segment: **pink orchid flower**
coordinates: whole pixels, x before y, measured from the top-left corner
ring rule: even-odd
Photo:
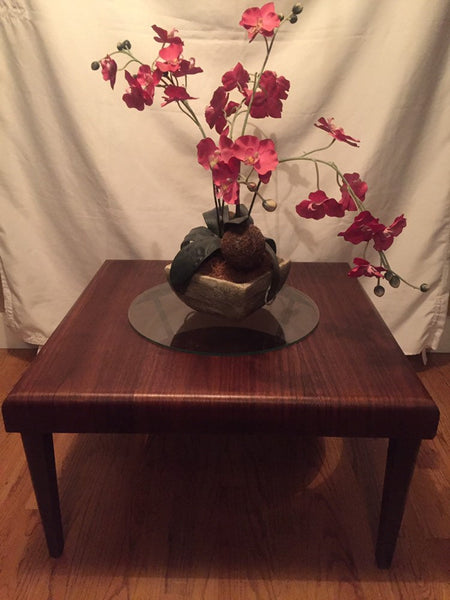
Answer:
[[[345,240],[355,244],[365,241],[366,242],[373,240],[374,244],[375,251],[383,251],[388,249],[393,243],[394,237],[398,236],[406,225],[406,220],[403,215],[397,217],[391,225],[387,227],[381,223],[368,211],[364,211],[356,216],[351,226],[345,231],[337,235],[344,237]]]
[[[273,35],[274,31],[280,24],[280,19],[275,11],[274,2],[269,2],[260,8],[256,7],[249,8],[243,13],[239,24],[248,30],[248,36],[250,43],[258,33],[266,37],[270,37]]]
[[[111,88],[113,89],[115,84],[116,78],[117,68],[117,64],[113,58],[112,60],[109,55],[100,61],[102,69],[102,74],[104,81],[108,81],[109,79]]]
[[[239,187],[238,180],[240,172],[240,162],[234,155],[234,145],[232,140],[225,135],[221,135],[219,141],[219,148],[211,138],[202,139],[197,145],[197,150],[198,162],[206,169],[212,170],[213,182],[217,189],[217,195],[225,202],[229,204],[235,204],[239,202]]]
[[[376,276],[374,277],[380,278],[384,277],[383,272],[387,270],[381,266],[376,267],[371,264],[366,260],[361,258],[355,258],[353,261],[356,267],[352,268],[348,274],[349,277],[357,277],[364,276],[371,277]]]
[[[162,48],[159,52],[159,57],[165,62],[157,61],[156,65],[160,71],[164,73],[169,72],[177,72],[180,68],[181,60],[181,54],[183,50],[183,46],[180,44],[171,43],[169,46]]]
[[[178,30],[172,29],[170,32],[153,24],[152,28],[155,32],[158,35],[154,37],[154,40],[160,43],[167,44],[174,44],[183,45],[183,41],[177,36]]]
[[[188,59],[182,59],[179,64],[179,69],[172,74],[177,78],[183,76],[196,74],[203,72],[203,69],[195,65],[195,59],[193,58]]]
[[[318,220],[326,216],[342,217],[346,213],[341,203],[337,202],[334,198],[328,198],[325,192],[321,190],[318,190],[309,194],[309,200],[302,200],[296,207],[296,211],[299,216],[306,218],[310,218]]]
[[[231,91],[237,87],[241,91],[245,89],[249,80],[249,75],[240,62],[238,62],[233,70],[226,72],[222,77],[222,82],[223,86],[226,91]]]
[[[144,109],[145,105],[150,106],[153,102],[155,89],[155,85],[159,82],[159,78],[158,74],[152,72],[150,66],[146,65],[141,65],[136,76],[133,77],[128,71],[125,71],[125,77],[130,87],[126,91],[122,97],[129,108],[135,108],[141,111]]]
[[[205,110],[205,119],[212,130],[213,126],[219,134],[223,132],[227,125],[226,115],[225,111],[229,96],[224,87],[220,85],[215,91],[209,105]]]
[[[220,161],[213,170],[213,180],[218,192],[218,197],[228,204],[235,204],[239,203],[239,188],[238,179],[240,171],[240,164],[238,160],[233,158],[227,163]]]
[[[282,108],[282,100],[287,98],[290,87],[290,83],[285,77],[281,76],[277,77],[276,73],[272,71],[264,71],[261,76],[258,88],[255,92],[247,88],[244,91],[246,98],[245,103],[248,107],[251,101],[250,115],[254,118],[264,118],[269,116],[275,118],[281,118]]]
[[[354,174],[346,173],[343,175],[344,181],[340,187],[341,195],[341,202],[343,205],[345,210],[352,211],[358,210],[357,209],[356,205],[348,190],[348,185],[362,203],[365,199],[365,195],[368,189],[367,183],[361,180],[359,174],[355,172]]]
[[[271,139],[260,140],[255,136],[249,135],[245,135],[236,139],[234,146],[234,156],[247,165],[252,166],[259,175],[263,176],[275,169],[278,164],[278,159],[274,143]]]
[[[213,140],[210,138],[203,138],[197,145],[197,156],[199,164],[207,170],[212,169],[217,165],[220,160],[220,151]]]
[[[373,236],[374,244],[374,249],[378,251],[383,251],[388,249],[392,245],[394,238],[398,236],[406,225],[406,220],[403,214],[401,216],[397,217],[394,221],[390,226],[386,227],[382,230],[378,230]]]
[[[356,245],[364,241],[367,242],[371,240],[376,232],[384,230],[384,225],[381,225],[375,217],[368,211],[363,211],[356,216],[353,222],[347,230],[338,234],[340,236],[344,237],[344,239]]]
[[[357,147],[360,142],[360,140],[355,139],[350,136],[346,135],[342,128],[338,127],[334,124],[334,118],[330,118],[326,119],[322,116],[314,125],[319,128],[325,131],[337,140],[345,142],[352,146]]]
[[[189,95],[186,89],[182,86],[168,85],[164,90],[164,94],[163,98],[164,102],[160,105],[163,107],[172,102],[185,101],[185,100],[196,99]]]

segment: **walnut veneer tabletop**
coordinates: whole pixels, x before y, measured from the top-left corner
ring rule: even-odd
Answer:
[[[260,354],[239,356],[210,356],[191,354],[158,346],[138,334],[128,322],[128,308],[135,297],[147,289],[165,281],[164,266],[167,261],[131,260],[108,260],[104,264],[3,404],[4,421],[7,431],[34,432],[121,432],[188,431],[296,432],[310,435],[430,438],[434,436],[439,417],[436,407],[358,281],[347,277],[348,265],[341,263],[293,263],[287,283],[310,296],[320,308],[319,325],[306,339],[288,347]],[[393,291],[401,301],[402,289]]]

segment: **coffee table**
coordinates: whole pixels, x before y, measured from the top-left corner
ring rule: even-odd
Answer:
[[[105,262],[4,402],[3,413],[6,431],[21,433],[50,555],[56,557],[62,553],[64,544],[56,476],[52,434],[58,432],[99,433],[187,432],[292,433],[311,436],[373,437],[389,439],[382,503],[375,554],[378,566],[385,569],[391,564],[420,440],[435,436],[439,419],[438,410],[359,283],[347,277],[348,266],[343,263],[293,263],[287,283],[312,297],[321,311],[319,324],[311,334],[297,343],[264,353],[218,356],[170,349],[151,342],[135,330],[128,321],[128,309],[135,298],[146,290],[164,282],[164,261],[111,260]]]

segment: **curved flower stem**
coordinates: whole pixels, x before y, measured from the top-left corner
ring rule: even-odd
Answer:
[[[124,66],[119,69],[119,70],[123,70],[126,66],[132,62],[136,62],[140,64],[141,65],[145,64],[144,63],[138,59],[128,50],[123,49],[125,50],[118,50],[114,51],[111,53],[109,53],[109,56],[112,56],[116,54],[122,54],[127,55],[130,59]]]
[[[320,188],[320,177],[319,168],[317,163],[315,163],[314,166],[315,166],[316,174],[316,182],[317,190],[321,189]]]
[[[216,187],[214,183],[214,181],[212,181],[213,189],[213,195],[216,213],[217,227],[218,227],[219,237],[222,237],[223,233],[223,210],[221,211],[220,203],[217,197],[216,191]]]
[[[183,113],[188,115],[192,119],[199,129],[204,139],[205,138],[207,137],[203,128],[195,113],[189,104],[187,100],[183,100],[177,103],[181,109],[180,103],[181,104],[186,108],[188,112],[182,111]]]
[[[268,61],[271,51],[279,29],[277,29],[274,33],[271,39],[270,44],[265,37],[266,45],[266,54],[260,72],[256,73],[252,92],[252,96],[248,105],[242,129],[241,135],[244,135],[252,106],[255,93],[258,87],[260,80]]]
[[[130,63],[136,62],[140,64],[141,65],[143,65],[144,64],[140,61],[136,59],[132,58],[124,64],[124,65],[117,69],[118,71],[122,71],[126,69]]]
[[[285,159],[280,159],[279,164],[286,162],[297,161],[303,161],[301,160],[309,161],[315,163],[316,168],[318,164],[323,164],[335,171],[342,181],[347,183],[347,189],[349,194],[352,198],[359,211],[363,212],[365,209],[361,201],[355,193],[344,177],[343,173],[339,169],[335,163],[330,161],[325,161],[325,160],[312,157],[306,155],[302,155],[298,157],[292,157]]]
[[[301,155],[301,158],[304,158],[308,156],[317,152],[320,152],[329,149],[336,141],[336,139],[334,137],[331,142],[326,146],[310,151],[307,152]]]
[[[253,196],[248,212],[248,216],[250,217],[257,195],[258,196],[263,200],[264,199],[259,193],[259,188],[261,184],[261,181],[259,181],[255,190]]]

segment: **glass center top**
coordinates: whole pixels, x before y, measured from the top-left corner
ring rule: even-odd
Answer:
[[[183,303],[173,292],[167,282],[147,290],[135,298],[130,306],[128,314],[129,322],[137,332],[156,344],[176,350],[192,353],[212,355],[236,355],[261,353],[285,347],[304,338],[315,329],[319,320],[319,311],[317,305],[308,296],[296,289],[285,285],[272,303],[258,310],[244,319],[235,321],[195,311]]]

